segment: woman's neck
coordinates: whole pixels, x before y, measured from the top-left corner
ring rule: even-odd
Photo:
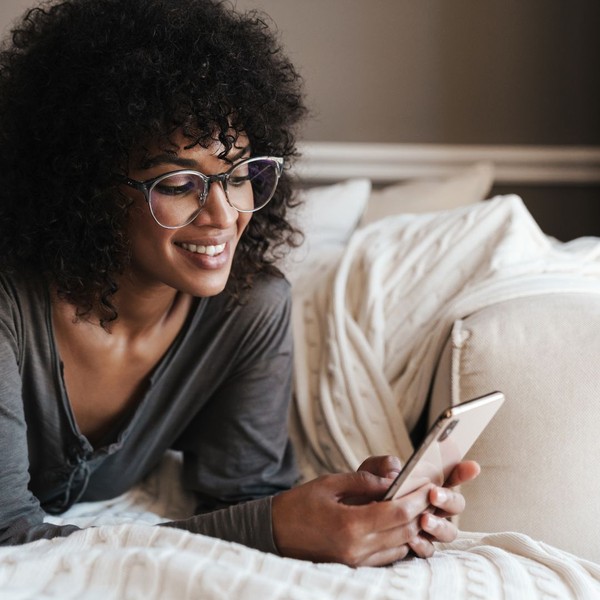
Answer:
[[[189,312],[193,298],[170,287],[162,285],[153,287],[139,285],[124,276],[118,283],[118,291],[112,296],[111,301],[117,314],[116,320],[110,320],[112,312],[98,307],[82,317],[78,316],[76,306],[60,299],[54,290],[54,312],[58,314],[63,322],[79,325],[78,330],[89,328],[97,329],[114,338],[119,337],[134,340],[153,335],[162,329],[181,328]]]
[[[182,311],[187,315],[192,299],[189,295],[181,293],[167,286],[157,286],[152,288],[139,286],[128,280],[123,280],[113,298],[113,303],[118,314],[117,320],[109,325],[109,329],[114,333],[118,332],[132,337],[141,336],[157,328],[161,328],[168,325],[173,318],[182,322]]]

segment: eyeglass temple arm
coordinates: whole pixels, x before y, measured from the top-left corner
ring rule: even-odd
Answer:
[[[125,176],[119,176],[118,180],[121,183],[129,186],[137,190],[144,192],[146,191],[146,187],[143,183]]]

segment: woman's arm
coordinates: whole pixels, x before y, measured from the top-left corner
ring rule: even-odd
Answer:
[[[258,499],[234,505],[229,507],[198,515],[185,519],[163,523],[160,525],[186,530],[191,532],[238,543],[266,552],[278,554],[278,550],[273,541],[271,510],[272,495]]]
[[[28,542],[38,539],[68,535],[79,528],[70,525],[64,526],[51,525],[43,522],[45,514],[38,501],[28,488],[29,478],[29,460],[26,425],[21,394],[21,379],[18,367],[18,358],[17,329],[11,326],[6,314],[0,314],[0,545],[14,545]],[[4,313],[11,308],[4,304],[0,312]]]
[[[211,395],[208,400],[190,421],[173,446],[184,454],[183,481],[185,488],[196,493],[199,515],[170,525],[275,552],[271,528],[271,496],[293,486],[297,481],[298,475],[287,427],[292,390],[292,340],[290,326],[291,302],[289,284],[283,279],[265,277],[257,280],[242,304],[233,307],[225,313],[207,311],[198,327],[214,327],[211,356],[203,357],[203,364],[218,374],[213,380],[221,379],[213,390],[204,385],[192,393]],[[207,352],[205,343],[196,350]]]

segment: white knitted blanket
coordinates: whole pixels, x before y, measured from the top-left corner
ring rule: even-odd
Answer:
[[[490,304],[517,297],[570,291],[600,294],[600,242],[595,238],[585,238],[566,244],[557,243],[543,234],[519,198],[513,195],[500,197],[453,211],[387,218],[354,233],[344,251],[324,256],[320,265],[312,265],[312,272],[294,283],[294,313],[296,418],[292,427],[298,443],[306,447],[302,467],[307,478],[327,471],[354,470],[367,455],[396,453],[405,461],[413,450],[408,434],[422,413],[438,358],[455,319],[462,318]]]
[[[175,518],[188,515],[194,502],[180,489],[179,463],[168,457],[159,471],[136,489],[112,501],[77,505],[55,522],[92,526],[65,538],[34,542],[23,546],[0,548],[0,599],[7,600],[37,599],[84,600],[138,599],[143,600],[255,600],[259,599],[304,600],[422,600],[474,599],[497,600],[563,599],[590,600],[600,598],[600,565],[588,562],[517,533],[476,534],[464,533],[454,543],[441,545],[432,559],[409,559],[385,568],[350,568],[334,564],[317,564],[274,556],[231,543],[174,529],[152,526],[166,517]]]

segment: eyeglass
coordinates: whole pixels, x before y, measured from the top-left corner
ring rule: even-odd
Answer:
[[[152,179],[141,182],[127,177],[123,178],[123,183],[143,193],[155,220],[162,228],[177,229],[190,223],[198,216],[206,202],[211,184],[220,181],[229,204],[238,211],[244,213],[256,212],[265,206],[273,196],[283,169],[283,158],[267,156],[249,158],[235,164],[226,172],[209,176],[195,170],[179,170],[166,173]]]

